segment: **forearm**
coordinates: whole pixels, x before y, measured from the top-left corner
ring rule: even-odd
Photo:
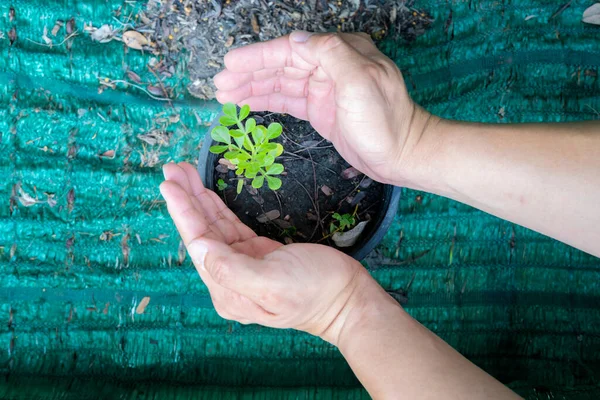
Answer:
[[[504,399],[519,398],[515,394],[459,354],[443,341],[425,328],[411,317],[365,272],[361,278],[362,282],[340,316],[335,336],[325,338],[336,343],[357,376],[374,399],[440,399],[482,398],[491,399]]]
[[[596,122],[553,124],[488,125],[442,121],[433,124],[421,138],[418,147],[428,149],[419,161],[423,164],[414,168],[420,172],[415,179],[419,188],[454,199],[550,236],[595,255],[600,255],[600,124]]]

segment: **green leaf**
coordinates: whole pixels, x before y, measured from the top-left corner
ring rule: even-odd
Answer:
[[[237,194],[240,194],[243,188],[244,183],[243,179],[239,179],[238,181],[237,188]]]
[[[233,137],[234,138],[240,138],[245,136],[245,133],[238,129],[234,129],[229,131],[229,135]]]
[[[211,146],[209,149],[210,152],[214,154],[219,154],[224,152],[228,150],[229,147],[228,146],[220,145],[214,145],[216,146]]]
[[[283,153],[284,149],[282,145],[278,143],[277,144],[275,149],[269,152],[273,157],[277,157],[281,155]]]
[[[249,114],[250,113],[250,109],[249,105],[243,105],[241,108],[239,116],[239,120],[241,121],[245,119]]]
[[[237,174],[238,176],[243,174],[244,172],[244,168],[238,168],[235,172],[236,176]]]
[[[242,137],[238,138],[234,138],[234,140],[237,145],[237,147],[241,149],[242,148],[244,143],[244,138],[246,137]]]
[[[277,144],[275,143],[265,143],[260,147],[259,151],[262,151],[269,152],[277,149]]]
[[[263,166],[267,167],[271,166],[274,162],[275,158],[271,154],[267,154],[264,158],[262,164]]]
[[[280,136],[282,132],[282,128],[281,124],[277,123],[271,123],[268,128],[267,131],[267,137],[269,140],[274,139]]]
[[[255,177],[252,182],[252,186],[257,189],[261,188],[263,186],[264,182],[264,177],[263,175],[259,175]]]
[[[248,160],[250,159],[250,155],[248,153],[240,151],[239,156],[238,154],[238,159],[244,161]]]
[[[237,160],[239,155],[239,152],[235,151],[229,151],[224,153],[224,158],[233,162],[233,160]]]
[[[330,233],[332,233],[337,229],[334,223],[331,223],[330,226],[330,230],[329,228]]]
[[[264,162],[266,154],[262,153],[258,153],[254,158],[253,161],[259,165],[262,166],[264,165]]]
[[[219,123],[224,126],[230,126],[235,125],[237,124],[237,120],[228,116],[221,116],[219,119]]]
[[[278,190],[282,185],[282,181],[278,178],[269,176],[269,175],[264,176],[266,177],[269,188],[274,191]]]
[[[252,130],[252,140],[253,138],[255,144],[258,145],[260,145],[265,139],[264,130],[259,128],[261,127],[257,127],[253,132]]]
[[[237,119],[237,108],[235,104],[231,103],[225,103],[227,104],[223,105],[223,112],[225,115],[230,117],[235,120]]]
[[[218,190],[222,191],[226,189],[228,187],[227,183],[225,183],[223,179],[219,179],[217,182],[217,184]]]
[[[342,217],[341,216],[340,214],[336,212],[336,213],[333,214],[332,217],[337,220],[340,221]]]
[[[246,150],[251,151],[253,150],[253,146],[248,136],[247,135],[244,139],[244,141],[243,146]]]
[[[219,142],[230,144],[231,142],[229,131],[226,127],[222,126],[217,126],[212,130],[211,134],[211,138],[216,141]]]
[[[266,169],[267,174],[272,175],[276,175],[280,174],[284,171],[284,167],[282,164],[276,163],[275,164],[269,165]]]
[[[252,132],[256,127],[256,121],[254,118],[250,118],[246,121],[245,125],[245,129],[247,133]]]

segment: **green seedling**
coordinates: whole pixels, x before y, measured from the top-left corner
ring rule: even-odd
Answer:
[[[351,228],[356,224],[356,220],[353,215],[348,213],[341,215],[338,213],[334,213],[332,216],[334,220],[338,221],[338,225],[336,225],[335,221],[331,222],[330,227],[330,233],[337,232],[342,232]]]
[[[217,187],[219,191],[221,191],[225,190],[228,186],[228,184],[222,179],[218,179],[217,183]]]
[[[252,179],[252,186],[257,189],[261,188],[266,180],[268,187],[272,190],[278,190],[282,185],[282,181],[274,175],[281,175],[284,170],[283,164],[275,163],[276,157],[280,156],[284,150],[282,144],[269,142],[282,134],[282,126],[278,123],[272,123],[267,127],[257,124],[254,118],[247,118],[250,112],[250,108],[247,104],[240,108],[239,115],[236,106],[230,102],[223,106],[224,115],[219,119],[221,125],[214,128],[211,133],[212,140],[222,144],[209,147],[213,154],[220,154],[237,167],[235,172],[237,176]],[[244,178],[239,178],[237,186],[237,194],[241,193],[244,183]]]

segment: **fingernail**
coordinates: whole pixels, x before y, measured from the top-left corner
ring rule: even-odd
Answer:
[[[197,268],[203,271],[207,271],[204,265],[207,252],[207,246],[200,241],[192,241],[188,246],[188,251],[192,260]]]
[[[167,177],[165,169],[166,165],[165,163],[162,167],[162,169],[163,175],[165,180],[167,180]]]
[[[313,34],[313,33],[305,31],[296,31],[291,33],[290,38],[291,36],[292,41],[299,43],[303,43],[307,41]]]

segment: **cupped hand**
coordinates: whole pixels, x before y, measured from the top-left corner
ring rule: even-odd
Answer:
[[[213,78],[218,89],[216,96],[219,101],[250,105],[252,110],[287,113],[310,122],[317,132],[332,142],[340,154],[353,166],[377,180],[388,183],[409,185],[415,178],[412,170],[424,160],[417,145],[433,117],[414,103],[408,95],[401,73],[394,63],[380,52],[367,34],[310,34],[306,32],[295,32],[288,36],[232,50],[225,57],[226,69]]]
[[[217,312],[224,318],[245,323],[254,323],[277,328],[294,328],[319,336],[335,344],[343,324],[344,307],[356,293],[359,285],[372,281],[360,263],[339,251],[325,246],[313,244],[298,244],[284,245],[264,237],[259,237],[230,211],[217,194],[204,188],[196,169],[188,163],[170,163],[162,167],[166,181],[161,184],[160,189],[172,218],[202,279],[207,286]]]

